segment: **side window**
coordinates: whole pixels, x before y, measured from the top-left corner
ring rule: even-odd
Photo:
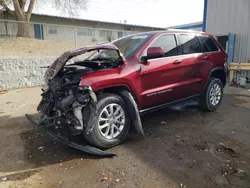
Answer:
[[[187,35],[181,34],[180,36],[179,34],[180,49],[182,53],[183,54],[187,54],[200,53],[201,51],[201,46],[199,41],[197,37],[193,35]]]
[[[166,57],[174,56],[178,54],[176,42],[175,37],[174,35],[164,35],[159,37],[149,46],[152,47],[159,47],[163,48],[165,53],[164,54],[165,58]]]
[[[203,36],[199,36],[199,39],[203,48],[203,52],[211,52],[218,51],[218,48],[212,39],[208,37]]]

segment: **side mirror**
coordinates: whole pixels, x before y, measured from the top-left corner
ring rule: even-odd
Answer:
[[[149,47],[147,50],[147,54],[146,56],[142,56],[141,59],[142,63],[146,64],[148,59],[150,59],[162,57],[164,56],[164,52],[163,48],[159,47]]]
[[[159,47],[149,47],[147,50],[147,59],[157,58],[162,57],[164,56],[164,52],[163,48]]]

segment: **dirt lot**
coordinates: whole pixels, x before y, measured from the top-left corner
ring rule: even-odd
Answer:
[[[75,42],[73,41],[53,40],[39,40],[31,38],[13,37],[15,38],[10,38],[2,40],[0,40],[0,56],[42,56],[40,57],[47,56],[52,56],[52,57],[56,56],[56,57],[60,55],[66,51],[71,50],[75,48]],[[82,41],[78,41],[76,45],[79,47],[88,45],[92,44]]]
[[[186,187],[193,188],[197,187],[208,188],[225,187],[236,188],[241,187],[250,188],[250,98],[241,96],[225,95],[223,103],[216,113],[205,113],[193,108],[187,108],[180,111],[168,109],[153,113],[143,118],[143,124],[146,134],[145,138],[137,137],[132,134],[124,144],[109,150],[118,154],[113,158],[103,159],[87,155],[59,143],[43,132],[32,126],[24,117],[24,113],[35,113],[36,105],[39,101],[40,88],[30,88],[11,91],[6,94],[0,94],[0,170],[0,188],[44,187],[49,188],[60,187],[92,187],[101,188],[124,187],[128,188],[139,187],[150,188],[165,187],[169,188]]]

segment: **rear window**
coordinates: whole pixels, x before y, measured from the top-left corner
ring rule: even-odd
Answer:
[[[201,51],[206,52],[211,52],[218,51],[218,48],[212,39],[208,37],[203,36],[199,36],[199,39],[201,43],[203,50]]]
[[[179,35],[180,48],[182,53],[183,54],[187,54],[200,53],[201,51],[201,47],[200,43],[198,39],[195,35],[190,35],[183,34]]]

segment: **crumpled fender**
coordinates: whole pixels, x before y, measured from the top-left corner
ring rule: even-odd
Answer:
[[[119,90],[119,94],[124,98],[122,99],[125,99],[127,106],[128,104],[129,110],[129,114],[131,118],[132,122],[133,125],[138,134],[142,135],[144,136],[145,134],[143,129],[142,126],[141,118],[140,117],[138,107],[133,97],[129,91],[125,90],[121,90],[120,92]]]

